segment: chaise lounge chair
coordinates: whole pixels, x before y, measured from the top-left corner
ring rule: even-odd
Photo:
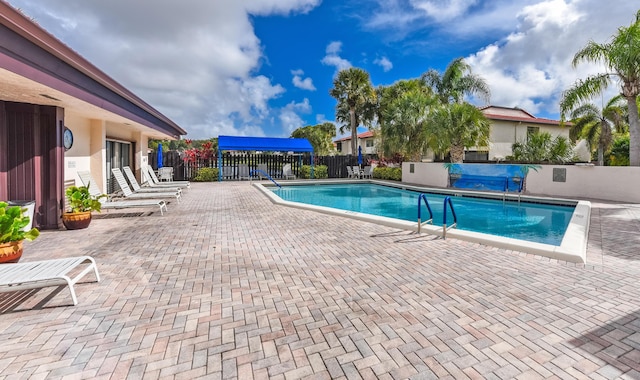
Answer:
[[[291,164],[285,164],[283,167],[283,175],[285,179],[294,179],[295,181],[296,177],[295,175],[292,171]]]
[[[173,191],[150,193],[134,193],[129,186],[124,176],[119,168],[112,168],[112,172],[121,190],[124,197],[128,199],[141,199],[164,198],[168,198],[175,197],[178,202],[180,201],[181,193],[177,191]]]
[[[167,211],[166,201],[162,199],[148,200],[143,199],[135,200],[124,200],[120,201],[106,200],[104,197],[100,199],[102,209],[114,209],[135,208],[156,207],[160,208],[161,215],[163,215],[163,210]],[[91,195],[96,196],[102,195],[102,193],[95,183],[96,183],[93,179],[90,172],[86,171],[79,171],[78,174],[83,185],[88,187]]]
[[[94,259],[88,256],[77,257],[11,264],[0,265],[0,292],[8,292],[31,289],[35,289],[53,286],[61,286],[68,285],[74,305],[78,303],[74,288],[74,285],[83,277],[93,269],[97,283],[101,280]],[[89,265],[73,278],[69,278],[68,274],[83,263]]]
[[[146,178],[146,183],[150,187],[163,187],[170,186],[168,187],[190,188],[190,181],[180,181],[160,182],[152,168],[152,167],[147,165],[142,167],[142,172]]]
[[[173,186],[174,187],[154,187],[156,188],[148,187],[141,187],[136,178],[130,167],[126,166],[123,169],[125,175],[134,193],[151,193],[174,192],[179,192],[181,195],[182,191],[181,188]]]

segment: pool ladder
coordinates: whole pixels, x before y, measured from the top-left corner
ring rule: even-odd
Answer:
[[[418,233],[421,233],[421,227],[426,223],[433,224],[433,214],[427,198],[425,193],[420,193],[418,201]],[[446,233],[448,229],[457,227],[457,217],[450,197],[446,196],[444,199],[443,218],[443,233],[442,235],[443,239],[446,239]],[[425,204],[429,213],[429,219],[422,223],[421,213],[422,207],[422,200]],[[447,227],[447,220],[448,208],[450,208],[453,219],[453,224]]]
[[[261,174],[265,177],[272,181],[278,188],[281,188],[281,185],[276,182],[270,175],[263,170],[261,169],[257,169],[250,171],[249,176],[250,174],[250,179],[256,174]]]

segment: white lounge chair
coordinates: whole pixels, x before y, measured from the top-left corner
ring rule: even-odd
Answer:
[[[164,211],[167,211],[166,201],[162,199],[148,200],[141,199],[135,200],[114,201],[103,197],[100,200],[102,209],[113,209],[136,208],[155,207],[159,207],[162,216]],[[78,175],[83,185],[88,187],[91,195],[98,196],[102,194],[92,177],[90,172],[86,171],[79,171]]]
[[[177,187],[158,187],[154,188],[150,187],[141,187],[136,178],[133,172],[129,166],[123,167],[123,171],[128,181],[131,186],[134,193],[150,193],[173,192],[177,192],[182,193],[181,188]]]
[[[371,166],[365,166],[362,172],[362,177],[365,178],[372,178],[373,171],[373,167]]]
[[[250,177],[250,173],[249,166],[246,164],[239,164],[238,167],[238,175],[240,180],[246,179],[248,180],[252,179]]]
[[[94,259],[88,256],[77,257],[11,264],[0,265],[0,292],[8,292],[31,289],[35,289],[54,286],[61,286],[68,285],[74,305],[78,303],[74,288],[74,285],[83,277],[93,269],[96,280],[99,283],[100,277]],[[89,265],[73,278],[69,278],[68,274],[83,263]]]
[[[171,187],[190,188],[190,181],[178,181],[160,182],[152,168],[152,167],[147,165],[142,167],[142,172],[146,178],[146,184],[151,187],[164,187],[169,186]]]
[[[162,167],[158,169],[158,176],[160,181],[163,182],[169,182],[173,181],[173,167]]]
[[[180,201],[181,193],[176,191],[172,191],[153,193],[134,193],[128,185],[126,180],[124,176],[119,168],[112,168],[112,172],[121,190],[124,197],[128,199],[140,199],[163,198],[168,198],[175,197],[178,202]]]
[[[353,170],[351,166],[347,165],[346,167],[348,176],[348,178],[354,178],[354,174]]]
[[[283,167],[283,175],[285,179],[296,179],[296,178],[295,174],[293,174],[291,166],[291,164],[285,164]]]

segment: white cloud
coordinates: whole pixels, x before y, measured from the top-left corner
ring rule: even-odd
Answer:
[[[280,111],[279,119],[284,133],[287,137],[296,129],[305,126],[305,122],[303,120],[299,115],[299,113],[303,113],[307,114],[311,112],[311,107],[309,103],[309,100],[305,98],[301,103],[292,102],[283,107]]]
[[[465,14],[469,8],[477,3],[477,0],[411,0],[410,3],[415,9],[424,11],[427,16],[439,22],[443,22],[451,20]]]
[[[383,58],[378,58],[374,60],[374,64],[376,64],[382,67],[384,72],[388,72],[389,71],[393,68],[393,63],[386,57],[381,57]]]
[[[605,72],[604,68],[594,64],[581,64],[576,70],[571,66],[573,55],[589,41],[606,42],[617,30],[620,25],[629,25],[632,21],[636,5],[619,3],[616,7],[604,6],[599,0],[547,0],[523,8],[518,14],[519,26],[515,31],[498,43],[490,45],[467,57],[467,62],[472,66],[473,71],[486,79],[491,88],[491,104],[507,106],[518,106],[532,113],[542,113],[557,116],[562,92],[574,84],[576,80],[598,72]],[[617,89],[612,87],[605,97],[612,96]]]
[[[295,87],[302,89],[311,91],[315,91],[316,89],[311,78],[308,77],[303,79],[302,76],[305,73],[301,70],[292,70],[291,72],[293,76],[292,82]]]
[[[22,9],[46,29],[133,92],[188,131],[188,138],[212,138],[211,131],[223,131],[228,134],[241,134],[253,131],[260,135],[265,134],[255,127],[270,116],[272,111],[269,102],[282,94],[285,88],[266,77],[256,74],[263,59],[263,48],[254,32],[251,16],[288,15],[295,13],[307,13],[320,4],[321,0],[264,0],[218,1],[183,0],[179,2],[144,0],[129,1],[125,0],[94,1],[76,0],[49,0],[45,3],[31,0],[10,0],[11,5]]]
[[[321,61],[324,65],[330,66],[334,66],[336,68],[336,72],[352,67],[352,64],[348,60],[344,59],[339,56],[342,48],[342,43],[339,41],[332,41],[326,48],[326,54]]]

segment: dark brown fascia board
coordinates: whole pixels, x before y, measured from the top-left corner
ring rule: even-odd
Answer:
[[[29,19],[19,11],[11,6],[5,0],[0,0],[0,24],[4,25],[22,37],[66,63],[106,88],[120,96],[166,124],[175,130],[174,135],[186,135],[187,132],[175,123],[121,85],[41,27]]]

